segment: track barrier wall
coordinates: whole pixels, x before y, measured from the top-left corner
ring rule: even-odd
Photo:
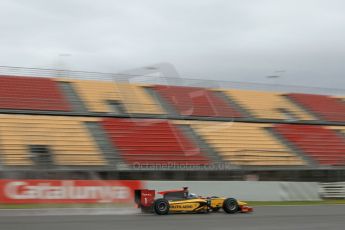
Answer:
[[[57,203],[64,204],[107,203],[132,204],[133,202],[135,189],[145,188],[154,189],[157,191],[178,189],[188,185],[190,192],[203,196],[210,196],[233,197],[240,200],[257,201],[305,201],[320,200],[320,194],[321,188],[319,183],[315,182],[270,182],[248,181],[149,181],[127,180],[126,181],[114,180],[0,180],[0,203],[5,204],[42,204]]]
[[[158,190],[167,190],[179,188],[186,186],[189,186],[189,191],[203,196],[214,196],[233,197],[241,200],[258,201],[307,201],[320,200],[319,189],[319,183],[315,182],[275,182],[253,181],[180,181],[145,181],[145,187]]]
[[[96,180],[0,180],[0,203],[9,204],[34,204],[38,203],[42,204],[47,203],[57,203],[62,204],[71,203],[75,204],[96,203],[132,203],[134,198],[134,190],[137,189],[142,188],[142,181],[136,181]]]

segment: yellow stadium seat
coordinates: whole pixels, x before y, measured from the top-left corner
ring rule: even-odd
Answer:
[[[223,92],[234,100],[240,105],[249,111],[253,116],[258,118],[275,119],[280,119],[287,120],[291,119],[302,120],[316,120],[313,116],[305,111],[301,108],[290,101],[281,94],[283,93],[269,92],[258,91],[248,90],[225,90]]]
[[[78,94],[84,102],[89,111],[96,112],[111,113],[115,110],[111,107],[110,102],[118,102],[123,105],[126,113],[135,114],[165,114],[164,110],[161,107],[145,90],[143,85],[124,83],[90,80],[68,80],[73,86]],[[62,80],[66,82],[66,79]]]
[[[290,166],[305,165],[306,163],[298,156],[278,141],[266,128],[270,128],[270,124],[243,123],[239,122],[211,122],[189,121],[175,121],[176,124],[188,124],[195,130],[197,134],[220,154],[223,159],[237,165],[255,165],[259,166],[268,165],[285,165]]]
[[[83,123],[85,121],[96,121],[99,119],[93,118],[87,118],[52,116],[24,115],[0,115],[0,151],[1,159],[4,165],[32,165],[33,161],[30,157],[29,145],[41,145],[48,146],[53,156],[54,162],[57,165],[105,165],[106,161],[103,157],[97,145]]]

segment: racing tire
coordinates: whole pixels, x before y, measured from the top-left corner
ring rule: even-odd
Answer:
[[[167,215],[169,212],[170,207],[169,202],[165,199],[161,199],[163,198],[155,200],[154,205],[154,212],[159,215]]]
[[[239,206],[237,200],[233,198],[226,198],[228,199],[224,200],[223,207],[223,209],[226,213],[233,214],[237,212],[238,212],[239,208]]]

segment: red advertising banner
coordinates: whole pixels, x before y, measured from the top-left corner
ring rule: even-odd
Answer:
[[[15,204],[46,203],[129,203],[134,201],[134,190],[142,188],[142,184],[141,181],[124,180],[0,180],[0,203]]]

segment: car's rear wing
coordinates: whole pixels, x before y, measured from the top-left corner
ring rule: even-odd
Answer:
[[[135,202],[138,206],[139,207],[149,207],[153,205],[155,198],[155,190],[142,189],[140,190],[135,190]]]

